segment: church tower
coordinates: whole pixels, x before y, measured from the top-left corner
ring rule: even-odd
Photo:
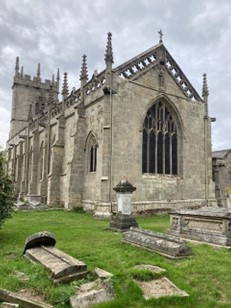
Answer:
[[[56,82],[52,77],[52,80],[46,80],[43,82],[40,76],[40,64],[38,64],[36,76],[32,77],[29,75],[24,74],[22,66],[20,71],[19,68],[19,57],[16,58],[15,72],[12,89],[12,100],[11,121],[10,128],[9,139],[18,133],[27,126],[29,110],[31,109],[31,105],[35,102],[40,99],[48,100],[50,92],[52,92],[54,96],[58,97],[59,85],[59,74],[58,72]]]

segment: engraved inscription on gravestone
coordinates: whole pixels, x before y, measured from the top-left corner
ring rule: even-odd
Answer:
[[[121,213],[126,215],[130,215],[132,211],[131,202],[131,195],[130,193],[128,194],[117,194],[117,200],[118,208],[118,212],[122,212]]]

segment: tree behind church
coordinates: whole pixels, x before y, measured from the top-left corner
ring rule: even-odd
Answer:
[[[13,205],[13,185],[11,181],[7,175],[5,171],[5,161],[3,152],[0,151],[0,228],[6,219],[11,217],[11,213]]]

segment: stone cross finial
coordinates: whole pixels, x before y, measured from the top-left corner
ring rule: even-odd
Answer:
[[[40,78],[40,63],[38,64],[37,73],[37,77]]]
[[[19,73],[19,58],[17,55],[16,59],[15,70],[15,75],[18,75]]]
[[[202,96],[204,99],[208,97],[209,95],[209,93],[207,81],[207,76],[204,72],[203,77],[203,85],[202,92]]]
[[[162,43],[164,41],[162,40],[163,34],[162,30],[161,28],[158,32],[159,36],[159,43]]]
[[[65,71],[64,76],[64,78],[62,91],[63,99],[65,99],[67,97],[69,93],[68,88],[67,74],[68,75]]]
[[[82,58],[82,65],[80,75],[80,80],[82,84],[85,84],[87,82],[88,78],[87,65],[87,60],[86,62],[87,56],[84,54]]]
[[[111,39],[112,35],[110,32],[108,33],[106,49],[105,54],[105,61],[107,69],[112,69],[112,64],[114,63],[113,56],[112,45],[112,41]]]

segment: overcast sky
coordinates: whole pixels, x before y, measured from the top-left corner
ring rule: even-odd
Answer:
[[[107,32],[112,32],[112,38],[115,67],[153,46],[159,42],[158,30],[162,29],[164,34],[163,41],[165,46],[186,75],[192,84],[200,95],[202,90],[202,73],[207,73],[209,92],[209,113],[211,117],[216,117],[217,121],[212,124],[212,134],[213,150],[231,148],[231,4],[231,0],[83,0],[0,0],[0,145],[4,147],[9,133],[12,92],[11,92],[16,56],[20,56],[20,66],[24,66],[24,74],[36,75],[37,63],[41,63],[41,77],[49,80],[59,67],[62,77],[64,72],[68,72],[69,90],[79,87],[79,74],[83,54],[87,54],[89,78],[95,69],[99,71],[104,69],[104,55],[106,43]]]

